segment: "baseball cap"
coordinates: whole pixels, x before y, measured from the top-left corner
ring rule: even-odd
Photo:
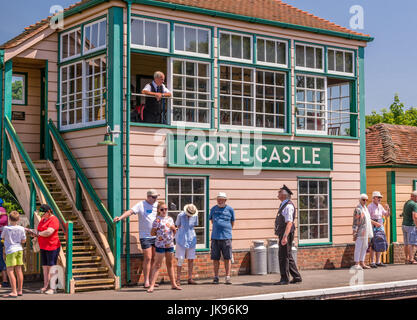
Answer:
[[[53,210],[49,207],[50,206],[46,204],[42,204],[40,207],[39,211],[42,212],[47,212],[51,210]]]
[[[155,189],[151,189],[147,191],[147,196],[159,196],[159,194]]]

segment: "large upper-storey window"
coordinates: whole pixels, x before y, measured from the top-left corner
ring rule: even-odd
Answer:
[[[60,117],[60,125],[62,129],[66,129],[82,127],[88,124],[99,124],[104,123],[105,119],[106,97],[105,99],[106,89],[106,56],[100,56],[88,60],[84,60],[61,67],[60,82],[60,108],[61,112]]]
[[[173,90],[172,111],[172,122],[184,122],[197,124],[208,125],[210,121],[211,93],[210,70],[210,64],[205,62],[200,62],[181,59],[171,59],[172,67],[172,86]]]
[[[106,43],[107,27],[106,18],[93,22],[84,26],[84,41],[83,52],[84,54],[106,48]]]
[[[241,61],[252,62],[252,36],[234,33],[222,31],[220,31],[220,53],[219,55],[220,59],[236,61]]]
[[[189,26],[177,24],[175,24],[175,48],[174,52],[176,53],[206,57],[210,57],[210,30],[203,28]]]
[[[287,67],[287,42],[265,38],[258,37],[256,40],[257,54],[257,63],[260,64],[271,65],[275,65],[285,67]]]
[[[350,75],[354,75],[354,55],[352,51],[341,50],[335,49],[328,49],[328,69],[329,73],[337,73]]]
[[[319,71],[324,71],[323,62],[324,51],[322,47],[308,45],[300,44],[296,44],[296,69],[307,69]]]
[[[132,18],[131,23],[131,44],[133,48],[148,49],[169,52],[169,23],[165,22],[147,19],[139,18]]]
[[[258,69],[234,66],[220,65],[220,125],[225,127],[230,126],[264,128],[277,129],[282,132],[285,129],[286,105],[285,85],[286,81],[284,72],[268,71]]]
[[[81,52],[81,28],[77,28],[75,29],[70,31],[62,34],[61,37],[60,50],[61,48],[60,56],[61,54],[61,61],[67,60],[73,58],[79,57]]]

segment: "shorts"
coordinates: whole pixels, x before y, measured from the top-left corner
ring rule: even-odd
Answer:
[[[178,244],[176,245],[175,256],[178,260],[191,259],[191,260],[196,258],[195,249],[196,248],[186,248]],[[178,264],[179,266],[181,265],[179,264]]]
[[[404,245],[417,245],[417,240],[416,227],[414,226],[408,226],[402,225],[402,228],[404,240]]]
[[[4,244],[0,241],[0,271],[5,271],[6,269],[6,265],[4,260],[3,251]]]
[[[157,238],[141,238],[140,241],[142,250],[144,250],[153,247],[151,246],[155,247],[155,239]]]
[[[230,260],[232,257],[232,239],[217,240],[213,239],[211,241],[211,260],[220,260],[221,254],[223,255],[223,259],[226,260]]]
[[[57,264],[57,261],[60,250],[60,247],[54,250],[48,250],[40,249],[41,265],[44,266],[53,266]]]
[[[6,265],[7,267],[22,266],[23,264],[23,252],[24,251],[20,250],[13,253],[9,254],[6,255]]]
[[[168,252],[173,253],[174,251],[174,247],[164,248],[160,248],[156,247],[155,251],[158,253],[166,253]]]

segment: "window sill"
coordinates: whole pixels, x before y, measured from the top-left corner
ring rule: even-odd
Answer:
[[[130,126],[141,127],[149,127],[177,129],[194,129],[206,131],[215,131],[215,129],[209,128],[210,127],[186,126],[180,126],[164,124],[145,123],[131,122],[130,121]]]
[[[339,136],[320,134],[316,134],[310,133],[312,134],[300,133],[295,133],[295,136],[300,137],[310,137],[321,138],[334,139],[355,140],[359,140],[359,137],[343,136]]]
[[[298,247],[303,247],[320,246],[326,246],[334,244],[330,241],[331,242],[327,242],[313,243],[301,243],[303,244],[298,243]]]
[[[61,129],[58,131],[61,133],[65,133],[70,132],[79,131],[87,129],[91,129],[95,128],[106,127],[106,123],[100,123],[102,124],[98,124],[85,126],[75,128]]]
[[[281,131],[268,131],[260,130],[257,128],[236,128],[224,127],[220,127],[218,131],[221,132],[230,132],[249,133],[258,134],[273,135],[290,136],[293,134],[285,132]]]

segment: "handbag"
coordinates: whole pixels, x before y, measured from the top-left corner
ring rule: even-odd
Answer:
[[[37,238],[32,238],[32,250],[34,253],[38,253],[40,250],[39,244]]]

